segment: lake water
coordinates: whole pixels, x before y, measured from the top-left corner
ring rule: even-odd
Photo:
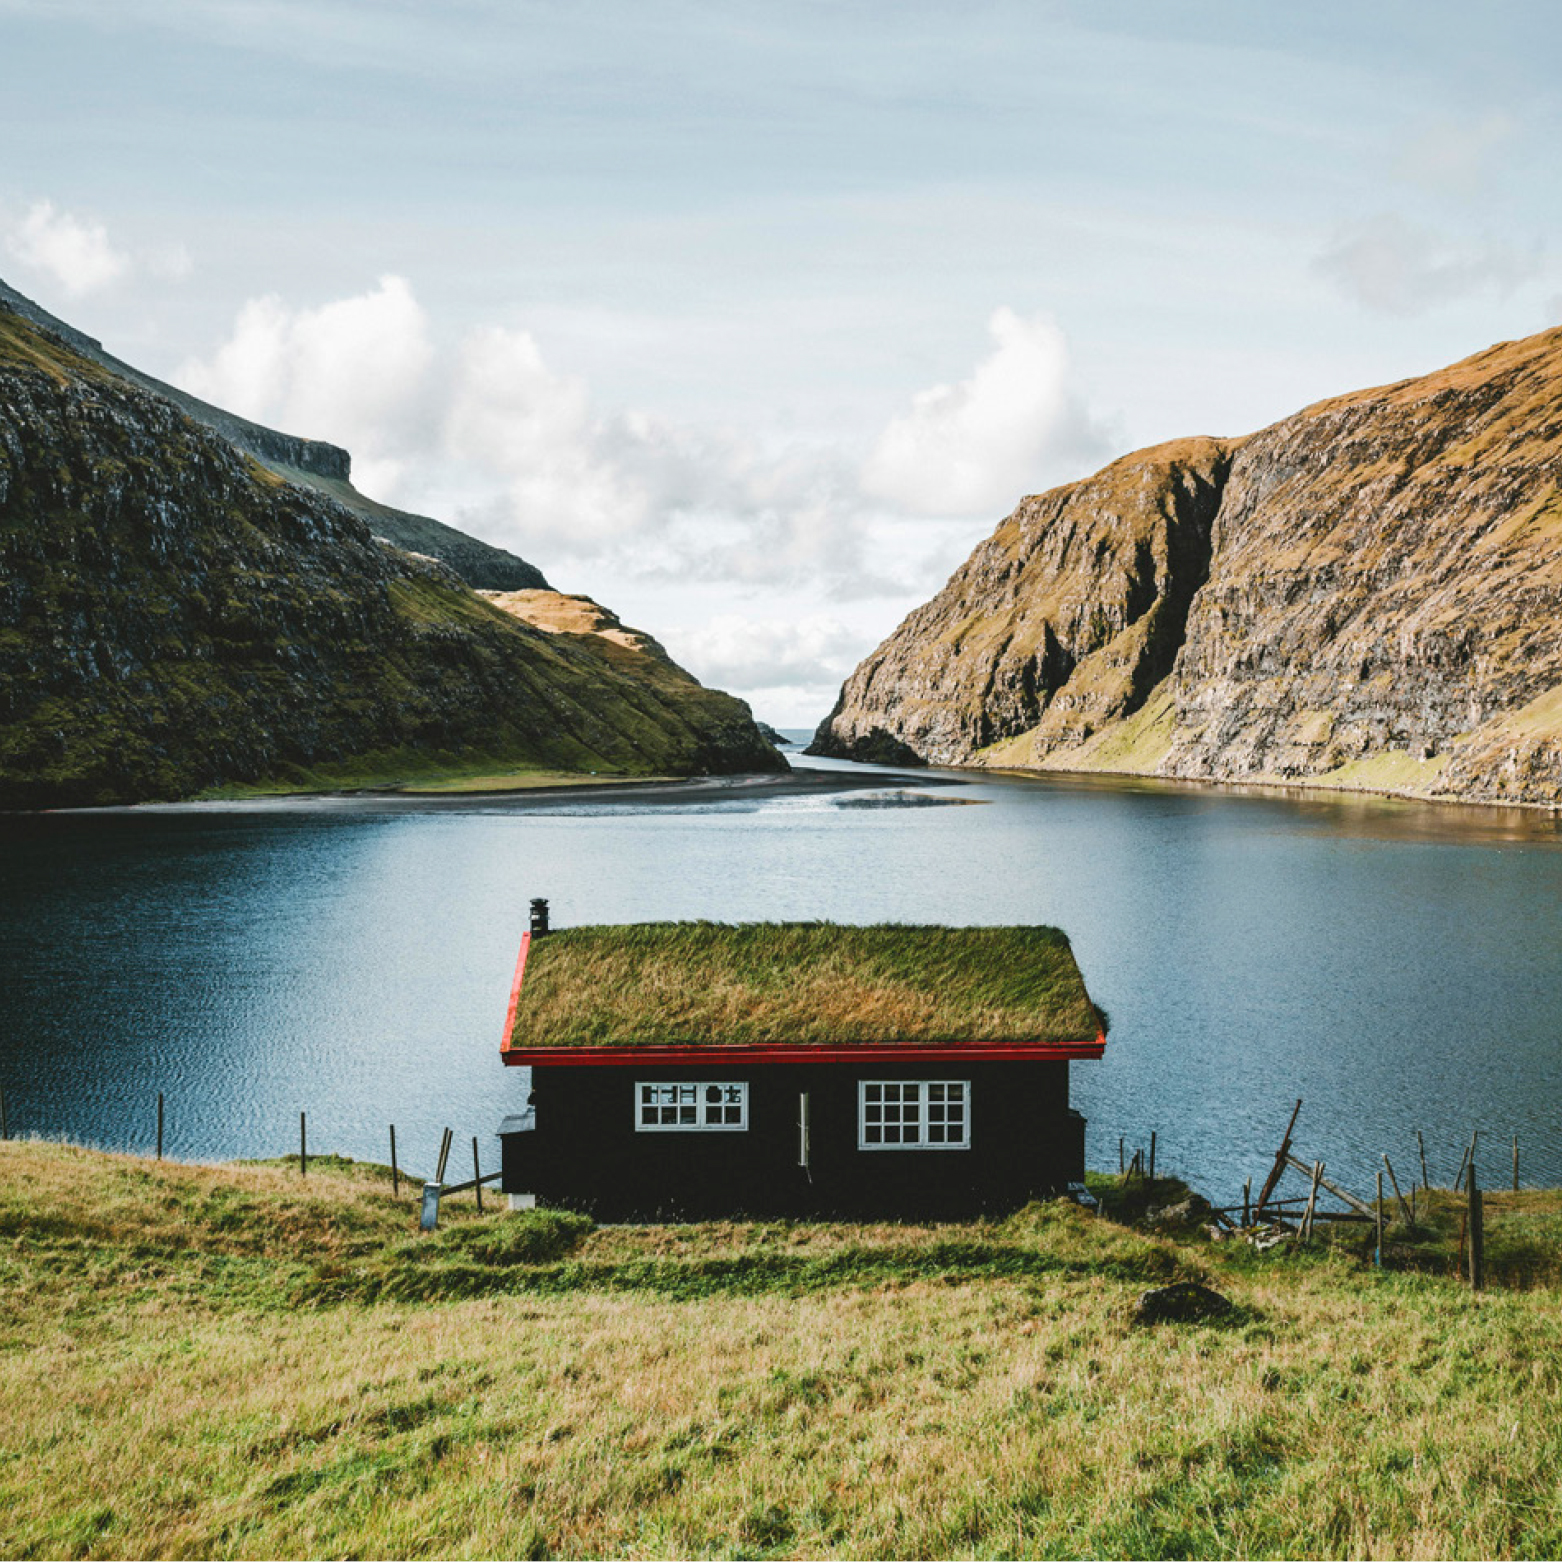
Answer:
[[[1525,1181],[1562,1182],[1562,834],[1546,815],[1049,778],[971,777],[925,794],[978,806],[874,806],[872,793],[658,807],[574,797],[530,813],[476,801],[439,812],[337,804],[0,818],[0,1079],[12,1128],[135,1150],[152,1146],[157,1090],[167,1095],[167,1154],[197,1159],[273,1155],[296,1148],[299,1110],[309,1111],[311,1148],[385,1160],[393,1121],[404,1164],[427,1173],[444,1125],[456,1130],[458,1168],[479,1135],[486,1169],[497,1168],[496,1124],[524,1100],[525,1079],[496,1056],[515,953],[532,895],[550,898],[556,924],[670,918],[1051,922],[1069,931],[1090,988],[1113,1022],[1105,1060],[1072,1065],[1074,1102],[1089,1118],[1089,1164],[1116,1169],[1119,1136],[1141,1145],[1157,1129],[1161,1163],[1225,1198],[1264,1174],[1295,1098],[1305,1097],[1296,1150],[1365,1191],[1385,1149],[1408,1184],[1422,1129],[1434,1178],[1450,1178],[1473,1126],[1483,1129],[1485,1180],[1507,1180],[1512,1134],[1519,1134]]]

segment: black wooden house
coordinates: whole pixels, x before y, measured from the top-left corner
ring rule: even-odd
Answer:
[[[501,1124],[503,1187],[513,1204],[576,1208],[608,1221],[750,1217],[940,1219],[1011,1209],[1084,1178],[1084,1120],[1069,1108],[1069,1063],[1103,1053],[1103,1018],[1088,996],[1066,936],[1054,928],[676,923],[546,929],[546,915],[523,940],[502,1053],[505,1064],[530,1066],[533,1086],[527,1109]]]

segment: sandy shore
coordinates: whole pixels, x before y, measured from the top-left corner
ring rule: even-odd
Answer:
[[[145,804],[119,809],[70,810],[95,813],[233,813],[322,811],[366,813],[519,812],[556,810],[561,804],[582,808],[707,806],[856,792],[961,787],[969,784],[956,777],[912,771],[900,772],[875,768],[829,769],[795,765],[788,773],[767,772],[638,781],[617,779],[515,790],[407,793],[386,791],[336,792]]]

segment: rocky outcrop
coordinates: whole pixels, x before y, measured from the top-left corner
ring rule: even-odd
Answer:
[[[320,490],[356,514],[395,547],[442,559],[469,585],[478,588],[507,590],[548,587],[542,572],[523,559],[433,519],[380,504],[357,491],[350,482],[351,458],[345,449],[326,442],[295,437],[252,422],[158,380],[108,353],[99,341],[74,328],[0,281],[0,308],[6,308],[57,337],[79,355],[118,378],[168,400],[193,421],[213,431],[270,470],[296,484]]]
[[[1360,787],[1458,799],[1562,802],[1562,330],[1498,346],[1437,374],[1320,403],[1239,442],[1195,441],[1124,458],[1096,478],[1024,502],[927,607],[917,610],[850,678],[814,749],[854,756],[873,733],[930,761]]]
[[[105,803],[179,797],[231,783],[338,784],[482,766],[661,774],[786,768],[738,699],[702,687],[668,660],[589,636],[539,630],[474,593],[442,561],[383,546],[356,513],[318,489],[285,480],[160,397],[136,386],[0,306],[0,808]]]
[[[810,752],[877,763],[967,763],[995,743],[1033,731],[1040,746],[1074,744],[1138,708],[1172,668],[1191,601],[1209,572],[1211,530],[1232,457],[1227,444],[1189,439],[1120,460],[1093,478],[1027,500],[976,550],[935,599],[914,612],[848,679],[836,709],[820,728]]]

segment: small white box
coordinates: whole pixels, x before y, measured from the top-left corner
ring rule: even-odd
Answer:
[[[511,1193],[507,1195],[509,1210],[513,1212],[532,1209],[536,1207],[536,1199],[534,1194],[526,1193]]]

